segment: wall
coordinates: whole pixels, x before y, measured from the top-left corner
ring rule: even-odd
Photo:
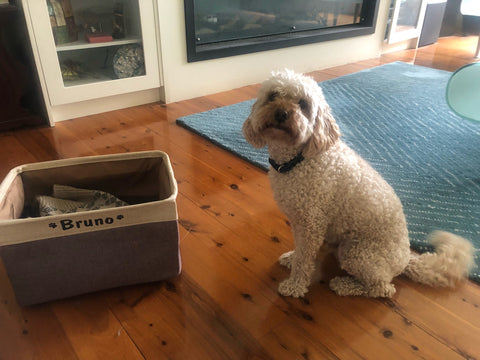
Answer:
[[[192,63],[187,63],[186,56],[185,26],[184,17],[184,5],[182,0],[158,0],[158,18],[160,26],[161,62],[163,73],[164,91],[163,100],[168,103],[210,94],[260,82],[268,76],[272,70],[288,68],[301,72],[307,72],[377,57],[381,54],[390,0],[380,0],[376,31],[371,35],[293,47],[288,48]]]

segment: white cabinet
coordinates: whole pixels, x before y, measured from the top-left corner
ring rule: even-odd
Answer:
[[[55,20],[51,5],[57,2],[61,4],[63,0],[23,0],[23,6],[39,74],[44,92],[45,101],[50,114],[60,120],[83,114],[75,111],[68,115],[68,105],[88,101],[99,103],[99,99],[119,96],[154,89],[158,92],[162,84],[160,65],[159,45],[157,39],[156,0],[69,0],[78,33],[78,40],[71,42],[64,42],[54,38]],[[103,42],[90,42],[86,40],[85,28],[96,27],[95,31],[111,35],[115,9],[118,13],[119,5],[122,10],[120,14],[123,27],[123,35]],[[138,56],[134,59],[139,70],[135,72],[122,71],[122,65],[133,59],[128,56],[135,52]],[[118,103],[111,108],[120,108]],[[102,111],[107,108],[101,106]],[[60,113],[55,116],[60,108]]]

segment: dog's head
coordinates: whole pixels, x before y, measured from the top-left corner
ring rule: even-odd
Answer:
[[[253,146],[259,148],[268,145],[273,145],[287,147],[304,147],[304,156],[327,150],[340,136],[340,132],[336,123],[326,102],[321,89],[313,79],[287,70],[274,74],[262,84],[258,94],[257,100],[253,106],[250,114],[243,126],[243,132],[246,139]]]

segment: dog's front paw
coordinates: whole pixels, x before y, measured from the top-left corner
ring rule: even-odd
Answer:
[[[289,278],[280,283],[278,290],[279,293],[284,296],[291,296],[296,298],[301,297],[306,294],[308,290],[306,286],[302,285],[297,282],[293,281]]]
[[[283,254],[279,257],[279,261],[280,265],[284,266],[290,269],[291,268],[293,259],[294,251],[290,251]]]

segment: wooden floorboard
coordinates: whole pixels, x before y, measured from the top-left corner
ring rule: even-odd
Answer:
[[[288,222],[274,202],[266,173],[175,124],[175,120],[179,117],[254,98],[260,85],[254,84],[239,89],[170,104],[151,104],[60,122],[53,128],[32,128],[0,133],[0,179],[14,166],[27,163],[82,156],[157,149],[169,153],[179,187],[178,204],[181,249],[183,268],[180,276],[166,281],[108,290],[30,307],[19,307],[4,268],[0,261],[0,360],[53,359],[372,359],[480,359],[480,285],[466,281],[454,290],[436,289],[416,284],[401,276],[394,280],[398,292],[393,299],[374,299],[339,297],[330,291],[325,280],[315,281],[305,299],[284,298],[277,293],[278,283],[289,274],[277,261],[279,255],[293,247],[293,241]],[[318,82],[394,61],[401,61],[451,71],[474,61],[477,37],[449,37],[439,39],[438,43],[418,49],[385,54],[378,58],[316,71],[310,73]],[[328,259],[324,269],[328,278],[339,271],[333,259]]]

